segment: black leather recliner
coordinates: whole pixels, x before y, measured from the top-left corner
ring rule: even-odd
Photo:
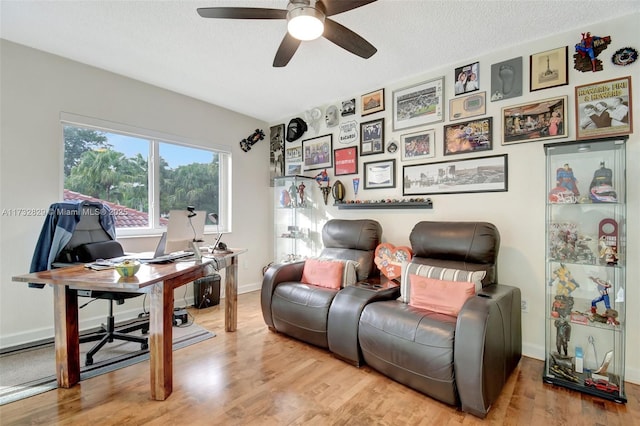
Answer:
[[[497,284],[497,260],[501,236],[495,226],[484,222],[425,222],[417,223],[409,236],[414,256],[412,262],[447,268],[470,271],[485,270],[486,275],[482,282],[482,290],[466,301],[457,317],[415,308],[400,300],[379,301],[366,305],[360,317],[358,332],[360,348],[366,364],[395,380],[445,403],[460,406],[462,410],[484,418],[521,357],[521,296],[519,288]]]
[[[329,312],[335,297],[341,289],[330,289],[300,282],[305,262],[300,262],[279,264],[272,266],[267,270],[263,279],[261,294],[261,303],[264,320],[269,328],[322,348],[328,348],[328,324]],[[358,282],[364,280],[373,275],[377,275],[377,269],[374,262],[375,249],[381,240],[382,230],[380,223],[373,220],[348,220],[332,219],[325,224],[322,231],[323,249],[319,257],[354,261],[358,263],[356,270]],[[356,319],[351,326],[356,330],[358,325]],[[358,345],[355,337],[353,344]]]

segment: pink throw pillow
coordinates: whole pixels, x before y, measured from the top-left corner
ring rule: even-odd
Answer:
[[[424,309],[457,317],[462,307],[467,300],[475,294],[475,284],[472,282],[462,282],[441,280],[412,274],[410,276],[411,284],[409,305],[417,308]]]
[[[335,289],[340,289],[342,286],[343,271],[344,265],[342,262],[338,261],[311,259],[306,259],[301,280],[302,283],[310,284]]]

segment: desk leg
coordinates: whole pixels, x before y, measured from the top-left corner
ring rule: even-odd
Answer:
[[[154,285],[150,297],[150,323],[149,336],[150,366],[151,398],[155,400],[165,400],[172,392],[172,330],[174,295],[172,286],[165,282],[161,282]]]
[[[71,289],[67,286],[53,285],[54,297],[54,322],[55,344],[56,370],[58,385],[63,388],[69,388],[79,382],[80,378],[80,362],[79,341],[78,318],[78,306],[77,291]]]
[[[237,326],[237,285],[238,263],[238,256],[231,256],[230,263],[225,270],[225,330],[228,332],[232,332],[236,330]]]

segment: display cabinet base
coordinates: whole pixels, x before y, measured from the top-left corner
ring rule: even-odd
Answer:
[[[544,373],[542,379],[544,383],[560,386],[584,393],[593,396],[599,397],[611,401],[623,404],[627,402],[627,398],[618,392],[608,392],[597,389],[593,387],[587,386],[581,383],[576,383]],[[577,374],[584,379],[588,377],[587,373]]]

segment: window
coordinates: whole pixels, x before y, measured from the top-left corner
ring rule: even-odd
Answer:
[[[167,226],[169,211],[174,210],[186,210],[187,205],[219,216],[220,231],[229,231],[231,227],[230,212],[231,155],[227,150],[197,147],[189,141],[147,130],[135,129],[128,126],[64,114],[62,121],[64,140],[64,200],[97,200],[108,203],[116,215],[116,226],[119,235],[135,235],[161,232]],[[219,228],[206,219],[211,231],[217,232]]]

